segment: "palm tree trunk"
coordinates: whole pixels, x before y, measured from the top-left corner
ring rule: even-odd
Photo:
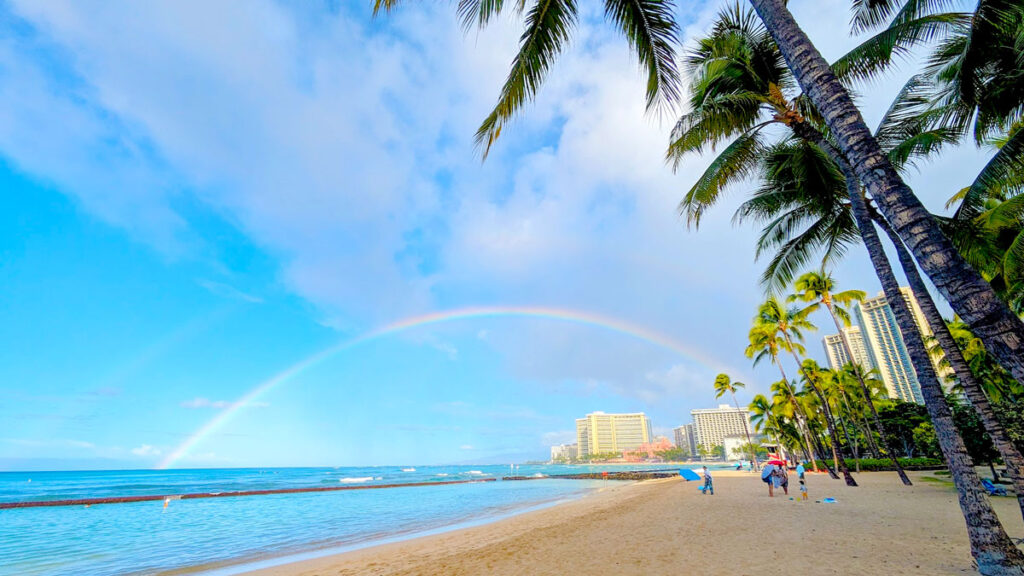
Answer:
[[[995,415],[988,398],[981,385],[972,373],[929,292],[910,255],[888,223],[875,213],[875,220],[894,244],[900,261],[912,290],[916,295],[923,312],[958,379],[969,401],[978,415],[1004,462],[1016,493],[1019,506],[1024,517],[1024,457],[1013,443],[1005,429]]]
[[[796,400],[791,388],[789,385],[789,381],[782,365],[778,362],[776,357],[775,362],[779,369],[786,386],[787,391],[789,392],[790,400],[794,408],[794,414],[797,419],[798,427],[804,435],[804,439],[812,464],[813,471],[818,473],[817,461],[814,450],[811,445],[808,427],[805,420],[805,416]]]
[[[1024,555],[1009,538],[981,488],[980,480],[953,421],[951,413],[923,342],[919,335],[911,313],[904,299],[861,195],[857,194],[851,200],[853,213],[888,301],[903,335],[905,344],[917,371],[923,397],[942,451],[957,489],[959,503],[966,522],[972,554],[978,565],[979,572],[986,576],[1024,576]]]
[[[798,356],[793,348],[793,344],[788,334],[783,333],[784,337],[797,364],[807,380],[809,386],[816,395],[821,403],[824,416],[832,445],[832,451],[836,467],[842,474],[845,482],[847,486],[856,487],[857,483],[850,473],[844,459],[838,457],[837,450],[839,445],[838,438],[834,423],[828,403],[821,391],[815,383],[813,378],[809,372],[805,370]]]
[[[917,261],[939,291],[982,341],[985,346],[1018,381],[1024,382],[1024,324],[998,297],[987,282],[967,263],[940,230],[933,217],[902,180],[878,145],[848,93],[832,72],[828,64],[798,25],[782,0],[749,0],[774,39],[802,89],[822,116],[857,177],[877,203],[882,213],[905,242]]]
[[[802,139],[816,144],[829,155],[840,168],[846,179],[847,192],[852,206],[859,201],[863,204],[863,199],[856,176],[846,159],[821,133],[805,122],[797,122],[790,125],[795,134]],[[875,425],[879,432],[881,441],[902,483],[907,486],[913,485],[900,463],[897,455],[890,445],[883,426],[873,402],[870,391],[861,375],[857,373],[858,380],[866,402],[870,409]],[[884,261],[888,268],[888,260],[883,252],[872,252],[877,246],[864,242],[873,263],[877,261]],[[844,344],[848,345],[845,333],[840,329]],[[848,356],[853,359],[852,349],[847,348]],[[876,265],[876,274],[883,274]],[[829,308],[837,325],[833,310]],[[858,221],[858,228],[864,233]],[[869,231],[874,234],[874,228]]]
[[[751,451],[751,461],[752,469],[755,471],[759,469],[756,455],[756,450],[753,445],[749,430],[749,413],[746,414],[744,429],[748,442],[748,446]],[[734,403],[738,411],[741,410],[739,406],[734,392],[732,392]]]

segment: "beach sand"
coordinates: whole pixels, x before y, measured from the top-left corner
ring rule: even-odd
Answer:
[[[861,486],[853,489],[824,475],[808,475],[810,502],[798,502],[795,475],[789,497],[768,498],[765,485],[751,473],[714,471],[716,495],[704,496],[697,489],[699,484],[675,478],[627,484],[609,483],[609,487],[579,500],[476,527],[271,568],[251,573],[263,576],[390,575],[517,575],[530,574],[629,575],[636,574],[761,575],[775,573],[827,575],[871,574],[900,575],[974,574],[965,527],[951,482],[928,482],[923,476],[942,480],[928,473],[911,473],[915,486],[903,487],[894,473],[864,473],[855,475]],[[1014,498],[995,498],[994,504],[1011,537],[1024,537],[1021,515]],[[835,497],[837,504],[814,503],[825,497]]]

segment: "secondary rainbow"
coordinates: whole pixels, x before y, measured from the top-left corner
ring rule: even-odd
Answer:
[[[492,317],[533,317],[592,326],[623,334],[672,351],[718,371],[731,371],[728,367],[722,366],[712,359],[706,358],[694,348],[657,331],[619,319],[591,312],[560,308],[495,306],[491,307],[469,307],[436,312],[402,319],[377,328],[362,335],[345,340],[311,355],[257,385],[238,400],[224,409],[204,424],[171,452],[157,465],[157,469],[165,469],[172,466],[205,438],[225,425],[243,408],[278,386],[290,381],[300,374],[339,353],[364,343],[412,329],[429,325],[462,320]]]

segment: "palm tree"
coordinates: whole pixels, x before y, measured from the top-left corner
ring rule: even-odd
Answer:
[[[848,162],[852,178],[863,185],[876,203],[880,211],[910,250],[917,262],[957,313],[974,329],[986,346],[1017,379],[1024,380],[1024,323],[1003,303],[984,279],[967,263],[940,229],[936,221],[904,182],[871,133],[847,91],[788,11],[783,0],[751,0],[752,5],[775,41],[795,79],[823,120],[838,149]],[[851,195],[851,203],[858,200]]]
[[[843,475],[845,483],[849,486],[857,486],[843,459],[838,458],[836,451],[840,445],[834,423],[828,404],[817,385],[814,375],[805,369],[799,354],[803,347],[797,342],[803,340],[802,331],[815,329],[808,319],[805,313],[794,308],[787,308],[775,298],[771,297],[760,306],[755,321],[766,329],[773,330],[783,341],[785,350],[791,353],[810,388],[818,398],[822,405],[823,413],[832,445],[832,449],[838,468]]]
[[[828,311],[841,338],[847,357],[853,360],[855,357],[844,328],[850,325],[850,317],[845,307],[849,306],[854,302],[862,300],[865,296],[864,291],[852,290],[834,292],[835,282],[831,275],[823,269],[819,271],[811,271],[800,276],[795,283],[796,293],[791,296],[791,300],[800,300],[810,303],[804,313],[810,313],[822,305]],[[863,394],[871,411],[876,427],[880,432],[884,443],[886,437],[883,427],[872,402],[870,392],[859,371],[853,373],[858,379]],[[886,446],[886,451],[904,485],[912,485],[891,447]]]
[[[818,471],[817,462],[808,431],[806,416],[797,403],[793,389],[789,384],[789,380],[779,359],[780,352],[784,344],[773,328],[756,324],[751,329],[748,336],[749,344],[745,351],[746,356],[753,360],[754,366],[767,357],[778,368],[782,377],[781,384],[785,389],[794,411],[794,416],[804,437],[806,451],[811,461],[814,472]],[[825,453],[819,450],[820,455]]]
[[[1022,555],[1009,541],[988,504],[978,490],[976,475],[966,459],[962,441],[950,423],[949,410],[945,403],[926,352],[919,354],[919,350],[911,354],[915,364],[923,363],[919,375],[929,411],[936,423],[936,432],[944,437],[941,446],[951,468],[957,471],[952,474],[960,496],[961,507],[967,523],[973,553],[982,572],[1003,573],[1021,573]],[[795,113],[789,115],[787,124],[799,138],[821,150],[820,156],[834,161],[834,167],[825,171],[838,184],[838,194],[846,194],[855,222],[894,310],[902,309],[896,316],[901,329],[908,335],[914,335],[916,328],[903,300],[869,215],[858,177],[848,159],[807,122]],[[735,124],[728,128],[736,115],[723,115],[715,126],[719,126],[720,140],[748,129],[750,124]],[[750,162],[740,170],[723,168],[712,163],[720,182],[751,172]],[[782,233],[778,235],[782,243],[796,225],[793,221],[788,223],[785,217],[776,216]],[[818,233],[810,238],[809,244],[819,244],[830,235]],[[747,51],[762,44],[753,41],[739,47]],[[796,214],[796,220],[807,217],[802,210]],[[716,66],[722,69],[727,61],[719,60]],[[907,337],[907,341],[916,341],[917,337]],[[741,74],[731,74],[735,78],[743,78]],[[834,207],[843,203],[829,202]],[[840,222],[841,218],[837,216],[832,221]],[[775,118],[788,119],[784,114]],[[706,172],[703,181],[710,180]],[[804,197],[810,196],[805,189]]]
[[[717,375],[714,382],[714,386],[716,393],[716,399],[721,397],[726,393],[731,394],[735,406],[738,412],[740,409],[736,396],[736,390],[744,388],[745,384],[738,381],[732,381],[728,375],[723,373]],[[747,425],[749,418],[745,416],[744,431],[750,451],[752,466],[754,470],[759,469],[756,454],[749,431],[749,426]]]

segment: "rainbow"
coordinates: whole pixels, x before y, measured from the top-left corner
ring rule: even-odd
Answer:
[[[157,469],[166,469],[173,465],[207,437],[221,428],[241,410],[275,388],[290,381],[303,372],[346,350],[368,342],[419,327],[461,320],[495,317],[526,317],[539,318],[597,327],[626,335],[672,351],[688,358],[695,359],[704,357],[699,351],[688,345],[656,331],[618,319],[594,313],[560,308],[495,306],[491,307],[470,307],[437,312],[398,320],[353,338],[348,339],[313,354],[260,383],[204,424],[157,464]],[[701,364],[723,372],[737,372],[720,364],[711,359],[698,360]]]

